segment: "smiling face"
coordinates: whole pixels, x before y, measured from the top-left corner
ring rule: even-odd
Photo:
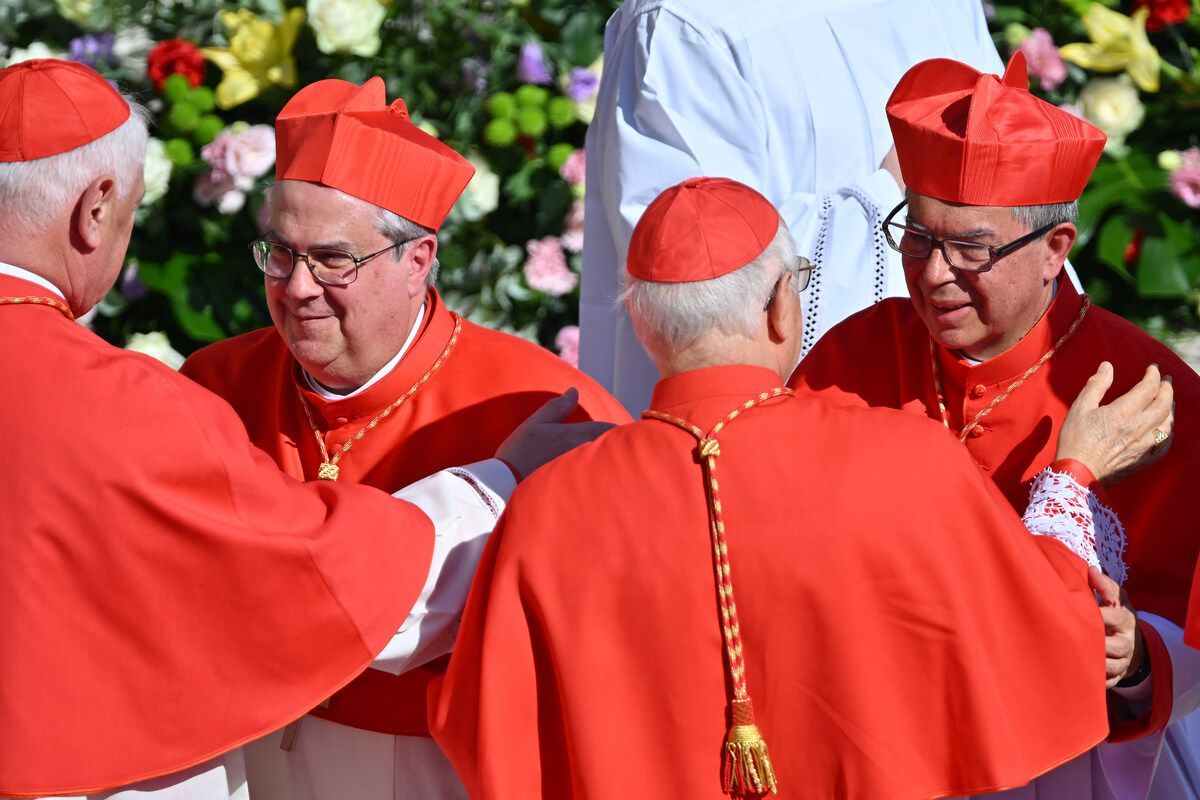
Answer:
[[[902,256],[906,280],[914,306],[935,340],[948,349],[959,350],[976,359],[993,358],[1016,344],[1040,320],[1052,297],[1054,281],[1058,276],[1074,238],[1074,226],[1065,222],[1034,241],[1002,257],[987,272],[973,273],[951,268],[940,250],[935,248],[927,260]],[[1030,231],[1008,208],[952,204],[911,193],[907,213],[908,225],[940,239],[956,239],[998,247],[1017,239]]]
[[[353,390],[367,381],[399,351],[426,296],[424,256],[437,250],[433,236],[414,240],[398,257],[394,249],[362,264],[354,282],[345,286],[329,286],[317,282],[304,260],[298,260],[289,278],[280,279],[264,275],[268,306],[275,326],[302,367],[319,382],[335,390]],[[315,248],[341,249],[360,258],[388,247],[391,241],[377,229],[379,208],[331,188],[302,181],[282,180],[274,188],[271,200],[271,228],[265,237],[303,253]]]

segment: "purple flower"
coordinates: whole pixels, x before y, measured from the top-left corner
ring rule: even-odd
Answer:
[[[146,285],[138,278],[138,262],[132,259],[122,273],[119,284],[119,292],[129,301],[136,301],[146,296],[148,291]]]
[[[486,64],[480,59],[472,57],[464,60],[462,64],[462,74],[464,84],[473,91],[478,94],[486,93],[488,87],[487,70]]]
[[[526,83],[533,84],[548,85],[553,81],[545,62],[543,52],[539,44],[531,42],[522,47],[517,68],[517,73],[520,80]]]
[[[115,40],[115,35],[111,33],[88,33],[73,39],[69,42],[69,56],[70,60],[95,68],[104,63],[111,67],[115,67],[119,62],[113,51]]]
[[[566,93],[569,98],[577,103],[592,97],[597,92],[599,80],[598,76],[588,68],[575,67],[571,69],[569,82]]]

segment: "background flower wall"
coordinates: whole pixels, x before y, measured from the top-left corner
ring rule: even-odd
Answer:
[[[534,339],[573,361],[578,349],[577,311],[583,212],[584,140],[602,67],[603,26],[617,0],[528,0],[519,3],[448,0],[261,0],[243,3],[198,0],[0,0],[0,62],[55,55],[89,63],[151,108],[153,124],[146,174],[147,187],[125,273],[89,322],[104,338],[173,360],[211,341],[268,324],[260,278],[246,246],[264,227],[262,191],[274,168],[273,119],[296,87],[329,76],[360,83],[375,73],[385,77],[389,98],[404,97],[414,121],[471,159],[478,173],[440,233],[441,290],[449,304],[475,321]],[[1002,57],[1019,47],[1030,58],[1032,91],[1087,118],[1110,134],[1110,145],[1082,201],[1080,242],[1072,258],[1094,299],[1200,356],[1197,325],[1200,302],[1200,246],[1195,235],[1200,211],[1200,0],[1029,0],[984,4]]]

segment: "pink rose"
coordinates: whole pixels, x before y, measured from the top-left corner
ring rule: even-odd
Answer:
[[[1200,148],[1193,147],[1179,153],[1180,161],[1179,167],[1171,171],[1169,178],[1170,191],[1186,205],[1192,208],[1200,208]]]
[[[243,207],[246,199],[245,194],[237,185],[234,179],[215,170],[211,170],[199,176],[193,190],[193,197],[199,205],[206,207],[215,205],[220,213],[228,215],[236,213]]]
[[[266,125],[257,125],[240,128],[236,124],[222,131],[213,142],[202,148],[201,155],[218,173],[234,177],[245,188],[272,168],[275,161],[275,140],[273,127]]]
[[[584,232],[584,201],[580,199],[575,199],[566,217],[564,232],[560,240],[564,248],[568,251],[575,253],[582,252]]]
[[[545,237],[538,240],[529,240],[526,245],[528,257],[523,269],[528,286],[552,296],[562,296],[574,290],[578,283],[578,276],[568,268],[562,244],[557,237]]]
[[[1020,46],[1020,50],[1027,58],[1029,77],[1039,80],[1041,88],[1045,91],[1053,91],[1066,79],[1068,72],[1066,64],[1059,53],[1051,35],[1045,28],[1038,27],[1032,30]]]
[[[574,151],[568,157],[559,170],[560,176],[572,186],[577,186],[585,183],[586,173],[586,159],[585,150],[581,148]]]
[[[578,326],[570,325],[562,328],[555,337],[555,345],[561,358],[574,367],[578,367],[579,345],[580,330]]]

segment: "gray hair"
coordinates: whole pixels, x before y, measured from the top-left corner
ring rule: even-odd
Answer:
[[[407,243],[414,239],[430,235],[437,236],[434,230],[418,224],[387,209],[380,208],[377,223],[378,231],[397,245],[397,255],[401,255],[407,247]],[[435,256],[426,278],[427,285],[431,286],[435,284],[440,267],[439,259]]]
[[[5,216],[14,216],[26,227],[41,228],[59,216],[67,205],[91,182],[106,172],[115,172],[117,198],[122,197],[131,190],[143,168],[148,138],[149,112],[129,95],[122,95],[132,110],[129,119],[113,131],[89,143],[65,152],[29,161],[0,163],[0,205],[4,208]]]
[[[1074,223],[1078,217],[1079,207],[1079,200],[1071,201],[1072,202],[1012,207],[1011,211],[1014,218],[1026,225],[1030,231],[1036,230],[1046,226],[1065,222]]]
[[[678,283],[660,283],[640,280],[622,271],[623,287],[617,301],[625,303],[632,317],[640,323],[639,329],[655,343],[674,351],[683,349],[706,331],[716,329],[728,335],[754,336],[761,321],[763,305],[783,270],[792,271],[797,261],[795,243],[786,224],[781,218],[775,238],[761,254],[746,265],[720,277],[708,280]]]

